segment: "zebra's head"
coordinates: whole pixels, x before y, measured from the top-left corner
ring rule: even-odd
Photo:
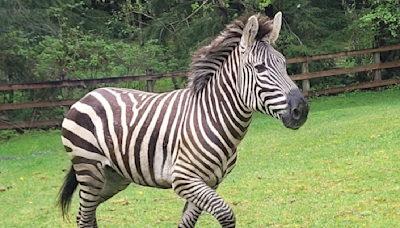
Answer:
[[[239,54],[240,64],[237,81],[238,80],[237,86],[244,102],[250,109],[270,115],[281,120],[286,127],[293,129],[297,129],[303,125],[307,119],[309,109],[309,105],[296,85],[289,77],[286,70],[286,61],[284,56],[273,48],[272,44],[277,40],[281,27],[282,15],[279,11],[275,16],[273,20],[266,20],[257,16],[251,16],[243,23],[244,27],[239,46]]]

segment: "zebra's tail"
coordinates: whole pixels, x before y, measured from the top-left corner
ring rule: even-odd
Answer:
[[[78,182],[76,178],[76,173],[72,166],[71,167],[68,173],[65,177],[64,182],[58,194],[58,202],[57,204],[61,209],[63,217],[64,218],[66,217],[70,206],[73,194],[77,187],[78,183]]]

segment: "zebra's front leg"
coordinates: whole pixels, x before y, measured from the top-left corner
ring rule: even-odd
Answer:
[[[191,227],[195,227],[195,225],[198,219],[202,212],[202,209],[201,209],[194,204],[187,201],[183,210],[183,211],[180,223],[178,227],[181,228]],[[214,190],[216,190],[218,186],[218,185],[214,187]]]
[[[195,225],[202,211],[199,207],[194,204],[187,201],[183,210],[183,211],[180,223],[178,227],[180,228],[184,228],[195,227]]]
[[[195,178],[191,176],[186,176],[180,172],[176,172],[172,174],[173,181],[172,185],[175,192],[177,194],[181,197],[187,200],[188,203],[185,205],[185,209],[179,227],[192,228],[194,227],[201,212],[201,211],[205,211],[209,213],[215,217],[219,222],[223,228],[230,228],[235,227],[235,217],[232,210],[216,192],[214,189],[206,185],[201,179]],[[190,216],[194,215],[197,217],[184,217],[186,216]]]

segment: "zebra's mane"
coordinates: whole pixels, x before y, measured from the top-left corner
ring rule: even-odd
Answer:
[[[250,16],[246,16],[236,20],[230,24],[212,41],[210,45],[204,46],[194,53],[190,67],[189,81],[188,86],[196,94],[203,89],[215,74],[218,69],[231,53],[239,44],[243,33],[243,30]],[[258,32],[256,36],[256,40],[264,40],[272,30],[272,25],[273,21],[266,17],[259,14],[257,15],[259,27]]]

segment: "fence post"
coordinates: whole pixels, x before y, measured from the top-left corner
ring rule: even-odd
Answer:
[[[155,80],[147,80],[147,91],[150,92],[154,92],[154,88]],[[147,75],[152,75],[153,73],[153,69],[147,69],[146,71]]]
[[[63,106],[64,116],[66,116],[69,111],[70,107],[65,105]],[[61,91],[62,89],[63,98],[67,97],[64,95],[67,95],[68,89],[67,87],[62,87]]]
[[[310,84],[309,79],[306,79],[302,80],[302,91],[304,92],[308,92],[310,89]],[[308,61],[304,61],[306,62],[302,62],[302,71],[303,75],[305,73],[309,73],[309,70]]]
[[[62,87],[61,90],[63,99],[66,99],[68,96],[68,87]],[[66,105],[62,106],[63,107],[64,115],[65,116],[66,116],[70,108],[69,106],[64,106]],[[67,75],[63,72],[61,75],[61,80],[64,81],[67,79]]]
[[[379,69],[375,69],[377,70],[373,70],[373,81],[380,81],[381,79],[381,70]],[[374,63],[377,64],[381,63],[380,58],[380,52],[374,52],[373,55],[374,59]],[[378,42],[375,41],[374,43],[374,47],[377,48],[379,47]]]

